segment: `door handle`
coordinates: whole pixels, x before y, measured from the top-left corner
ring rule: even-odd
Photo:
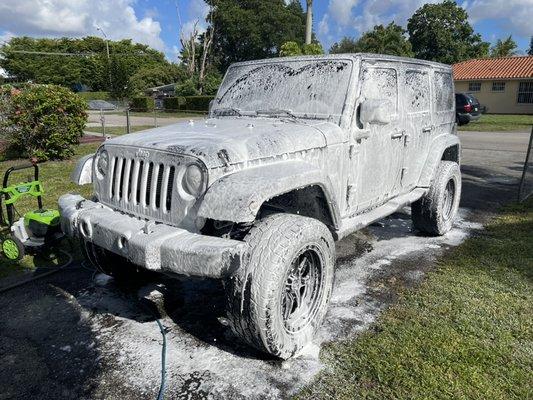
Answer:
[[[422,132],[426,133],[431,131],[433,128],[433,126],[426,126],[428,127],[424,127],[422,130]]]
[[[405,134],[405,131],[403,130],[401,131],[397,131],[391,134],[391,138],[394,139],[398,139],[402,138]]]

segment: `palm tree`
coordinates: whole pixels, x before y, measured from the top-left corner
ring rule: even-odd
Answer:
[[[306,24],[306,31],[305,44],[311,44],[312,36],[312,8],[313,0],[307,0]]]

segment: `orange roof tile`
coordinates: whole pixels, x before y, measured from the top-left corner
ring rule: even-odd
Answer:
[[[533,56],[515,56],[511,57],[490,58],[478,59],[474,59],[458,63],[453,65],[453,70],[454,80],[492,79],[508,79],[533,78]]]

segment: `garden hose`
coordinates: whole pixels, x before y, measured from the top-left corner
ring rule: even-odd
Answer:
[[[142,303],[139,297],[138,302],[142,308],[148,311],[154,318],[156,323],[157,323],[163,339],[161,354],[161,381],[159,390],[157,400],[164,400],[164,394],[166,387],[166,350],[167,346],[166,337],[166,332],[164,327],[160,321],[157,314],[149,307]]]
[[[26,284],[37,280],[44,277],[51,275],[64,269],[70,265],[73,261],[72,255],[65,251],[60,249],[61,250],[57,250],[67,256],[69,260],[64,264],[58,267],[55,267],[49,271],[33,276],[30,278],[2,288],[0,288],[0,294],[4,293],[12,289],[22,286]]]
[[[160,330],[163,340],[161,354],[161,381],[159,390],[157,400],[163,400],[166,387],[166,350],[167,346],[165,329],[155,312],[141,302],[141,299],[138,299],[138,303],[153,316]],[[49,276],[66,268],[73,262],[73,258],[71,254],[63,250],[59,249],[61,253],[68,257],[68,261],[64,264],[51,270],[37,275],[30,278],[2,288],[0,288],[0,294],[4,293],[10,290],[24,285],[44,277]],[[82,267],[86,268],[83,264],[82,262]],[[93,281],[95,275],[97,270],[93,276]]]

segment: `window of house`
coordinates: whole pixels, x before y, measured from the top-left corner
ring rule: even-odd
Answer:
[[[434,92],[436,108],[436,112],[443,111],[447,111],[453,109],[453,85],[452,76],[450,73],[437,71],[435,72],[434,87]]]
[[[430,100],[429,77],[426,72],[415,70],[407,70],[405,77],[406,100],[407,112],[409,113],[429,111],[431,102]]]
[[[495,92],[504,92],[505,90],[505,82],[503,81],[496,81],[492,82],[492,91]]]
[[[518,97],[517,102],[523,104],[533,104],[533,81],[524,81],[519,83],[518,93]]]
[[[394,105],[394,113],[397,113],[398,101],[398,87],[396,70],[391,68],[378,68],[371,67],[363,69],[362,82],[362,92],[366,98],[377,99],[387,99]]]
[[[469,82],[468,91],[471,92],[479,92],[481,88],[481,82]]]

